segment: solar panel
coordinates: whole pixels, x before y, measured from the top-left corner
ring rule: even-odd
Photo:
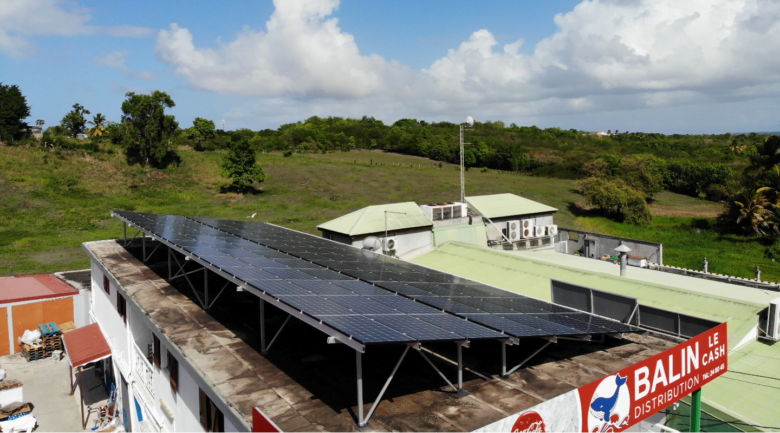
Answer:
[[[118,216],[170,242],[187,252],[286,303],[322,320],[345,334],[367,343],[417,340],[424,341],[452,339],[453,335],[469,338],[502,338],[507,335],[525,337],[603,333],[636,332],[638,328],[521,295],[385,256],[291,230],[262,223],[181,217],[129,212],[113,212]],[[384,324],[371,318],[382,318]]]
[[[391,292],[380,288],[364,282],[356,280],[352,280],[350,281],[331,281],[330,283],[346,289],[356,294],[364,296],[380,297],[391,296],[396,296]]]
[[[437,314],[439,311],[427,305],[399,296],[378,296],[370,298],[375,301],[395,309],[403,313],[410,314]]]
[[[329,316],[321,317],[324,323],[351,336],[358,341],[364,343],[392,343],[413,342],[417,341],[415,338],[392,329],[378,322],[363,316],[356,315],[350,316]]]
[[[356,313],[364,315],[374,315],[399,314],[399,311],[396,310],[367,298],[360,296],[334,296],[326,298],[329,300],[351,310]]]
[[[490,339],[505,338],[507,336],[493,330],[451,315],[441,313],[437,314],[426,314],[414,315],[414,317],[443,329],[449,330],[457,334],[466,336],[469,339]]]
[[[409,320],[408,316],[400,315],[379,315],[371,317],[376,321],[386,326],[410,336],[420,341],[429,341],[464,340],[467,338],[457,334],[438,327],[424,321],[413,318]]]

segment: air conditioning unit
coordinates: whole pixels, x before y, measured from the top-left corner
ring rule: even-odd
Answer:
[[[520,221],[521,227],[521,238],[526,239],[535,237],[534,225],[534,221],[529,219]]]
[[[510,241],[514,242],[520,240],[520,225],[521,225],[520,221],[507,221],[507,236]]]
[[[541,237],[545,236],[546,231],[547,227],[545,226],[535,226],[535,237]]]
[[[780,297],[771,301],[769,305],[767,321],[767,327],[766,338],[767,338],[773,341],[777,341],[780,340]]]
[[[548,225],[547,228],[546,235],[548,236],[552,236],[557,235],[558,231],[558,229],[557,225]]]

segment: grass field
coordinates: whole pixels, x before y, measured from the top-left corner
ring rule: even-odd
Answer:
[[[278,154],[261,154],[257,158],[268,176],[261,193],[253,195],[221,194],[219,188],[228,182],[219,175],[221,153],[180,151],[183,164],[163,171],[126,165],[121,154],[101,154],[95,157],[66,153],[52,153],[28,148],[0,147],[0,275],[52,272],[86,267],[89,262],[79,246],[84,241],[121,237],[121,222],[108,216],[113,209],[245,220],[256,212],[255,221],[264,221],[316,234],[316,225],[368,205],[404,201],[428,202],[456,200],[459,196],[459,177],[455,166],[434,164],[428,159],[373,151],[295,155],[287,159]],[[510,192],[559,208],[555,223],[563,226],[664,243],[665,263],[699,269],[703,256],[709,257],[711,271],[752,278],[755,265],[761,265],[765,280],[780,281],[780,267],[763,257],[763,247],[750,239],[723,237],[708,231],[698,233],[693,226],[695,219],[714,217],[720,210],[720,205],[666,192],[659,195],[651,207],[657,216],[653,228],[640,228],[616,223],[581,210],[576,204],[583,201],[570,180],[540,178],[472,169],[467,174],[467,196]]]

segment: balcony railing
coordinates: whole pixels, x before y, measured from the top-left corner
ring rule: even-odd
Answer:
[[[151,397],[154,397],[153,374],[153,368],[150,362],[146,359],[146,355],[135,345],[135,355],[134,370],[141,382],[149,393]]]

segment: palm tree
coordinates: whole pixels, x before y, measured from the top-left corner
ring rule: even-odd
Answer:
[[[780,164],[780,137],[776,136],[770,136],[762,143],[755,142],[753,143],[756,148],[756,154],[750,157],[750,166],[745,168],[745,173],[749,175],[756,175],[771,170]]]
[[[746,193],[744,202],[735,201],[734,204],[738,206],[740,215],[737,219],[737,224],[742,224],[747,223],[748,226],[759,235],[766,236],[767,234],[764,230],[771,228],[770,225],[776,225],[777,214],[769,207],[773,205],[764,194],[772,189],[768,187],[763,187],[748,195]]]
[[[89,137],[98,137],[103,135],[107,131],[106,127],[108,123],[105,116],[100,113],[98,113],[94,116],[92,121],[87,122],[93,126],[88,132]]]

